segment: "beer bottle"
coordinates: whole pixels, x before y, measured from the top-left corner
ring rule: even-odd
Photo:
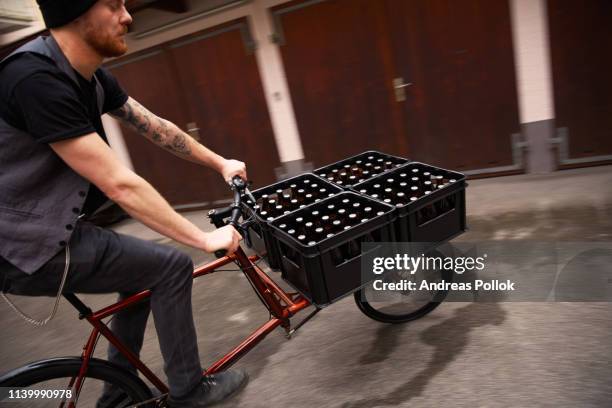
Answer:
[[[344,257],[339,247],[335,247],[337,248],[333,248],[330,252],[332,259],[333,264],[337,266],[338,265],[342,264],[344,261]]]
[[[347,251],[348,249],[347,259],[351,259],[356,257],[360,255],[361,253],[361,249],[359,244],[357,240],[353,239],[354,240],[349,241]]]
[[[405,193],[400,191],[396,195],[396,201],[395,205],[399,207],[405,205]]]
[[[331,230],[334,231],[339,231],[342,223],[343,222],[337,219],[332,222],[332,226]]]
[[[320,220],[316,221],[317,225],[322,226],[324,226],[330,222],[330,217],[327,215],[325,215],[321,217]]]
[[[439,175],[436,175],[432,177],[432,183],[436,188],[444,184],[443,181],[443,176]]]

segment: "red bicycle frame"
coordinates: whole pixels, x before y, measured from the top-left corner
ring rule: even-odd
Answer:
[[[263,271],[254,263],[260,258],[256,256],[248,257],[240,247],[234,254],[221,258],[195,269],[193,275],[194,279],[201,276],[211,274],[217,269],[235,261],[251,283],[259,297],[270,312],[271,318],[243,341],[224,356],[205,370],[203,374],[210,374],[224,370],[230,367],[255,346],[277,327],[282,326],[289,335],[291,332],[290,317],[301,310],[309,306],[310,302],[298,293],[287,293],[282,289]],[[108,327],[102,320],[150,296],[150,290],[146,290],[95,312],[91,310],[72,294],[65,295],[66,299],[81,313],[80,318],[85,319],[94,327],[83,349],[82,363],[78,376],[72,379],[69,385],[76,392],[72,395],[78,396],[88,369],[89,363],[93,355],[99,336],[103,336],[111,343],[163,394],[168,393],[168,388],[139,358],[117,339]],[[69,406],[73,407],[75,402],[71,402]]]

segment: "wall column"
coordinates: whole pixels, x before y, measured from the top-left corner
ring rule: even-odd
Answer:
[[[556,166],[550,139],[554,136],[554,98],[553,94],[548,25],[546,5],[546,0],[510,0],[515,63],[521,130],[523,136],[528,145],[527,171],[531,173],[547,173],[555,170]]]

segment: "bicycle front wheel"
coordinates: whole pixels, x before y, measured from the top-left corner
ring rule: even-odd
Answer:
[[[354,299],[360,311],[373,320],[393,324],[404,323],[418,319],[433,311],[446,297],[448,290],[434,290],[430,291],[424,290],[413,291],[409,290],[377,292],[370,283],[354,293]],[[412,273],[402,272],[385,275],[383,281],[387,283],[397,283],[403,280],[411,280],[417,282],[424,280],[430,283],[439,282],[452,282],[452,272],[444,269],[427,271],[419,270]],[[427,255],[431,257],[442,257],[442,254],[434,250]]]
[[[68,407],[69,401],[74,401],[76,407],[116,408],[138,407],[143,408],[152,408],[157,406],[154,402],[148,403],[153,397],[150,390],[143,381],[133,374],[106,361],[97,359],[91,360],[80,392],[76,396],[74,390],[70,390],[70,385],[79,372],[82,361],[77,357],[67,357],[46,360],[35,362],[14,370],[0,377],[0,385],[3,391],[0,402],[10,402],[12,407],[34,408],[43,407]],[[110,386],[111,392],[104,401],[99,401],[105,382]]]

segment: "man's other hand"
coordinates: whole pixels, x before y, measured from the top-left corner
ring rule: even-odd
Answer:
[[[227,183],[231,183],[233,177],[237,175],[241,177],[245,182],[247,179],[246,166],[243,162],[236,160],[230,159],[223,162],[220,172],[223,178]]]
[[[206,237],[206,241],[203,249],[207,252],[211,253],[218,250],[223,249],[227,249],[227,255],[231,254],[237,250],[242,237],[238,231],[232,225],[227,225],[207,234]]]

